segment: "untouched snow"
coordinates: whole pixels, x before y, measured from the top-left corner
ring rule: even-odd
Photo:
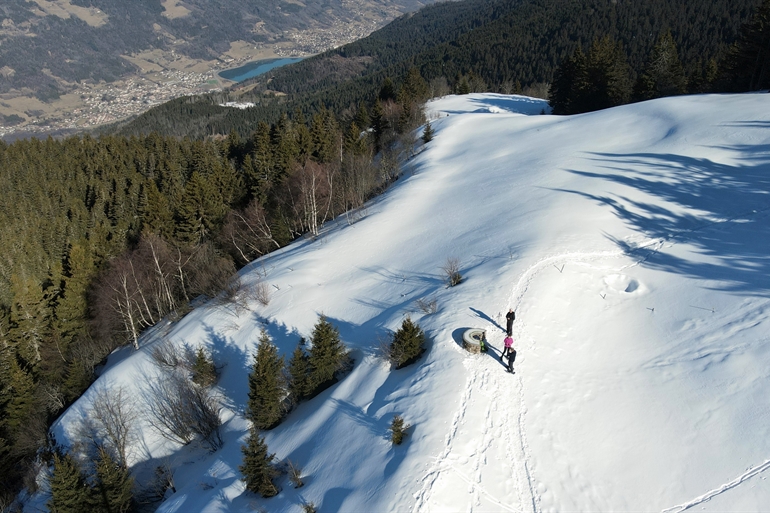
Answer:
[[[770,222],[770,96],[766,94],[694,96],[664,99],[571,117],[537,115],[548,106],[540,99],[477,93],[444,98],[427,104],[436,138],[408,163],[406,173],[387,193],[370,203],[357,222],[328,225],[318,240],[302,240],[243,269],[243,281],[253,284],[263,272],[273,294],[268,306],[252,303],[248,312],[203,305],[178,322],[149,332],[140,351],[125,349],[115,354],[94,388],[124,386],[142,409],[137,385],[153,373],[148,354],[163,336],[179,344],[206,345],[223,368],[218,387],[223,397],[224,447],[215,453],[169,444],[145,427],[131,454],[140,483],[161,462],[174,467],[177,492],[160,505],[161,512],[298,511],[302,502],[313,502],[322,511],[514,511],[518,512],[619,511],[767,511],[770,504]],[[270,450],[304,468],[306,485],[295,490],[283,475],[280,495],[266,500],[245,491],[238,469],[248,426],[243,417],[251,358],[263,326],[287,358],[301,336],[308,337],[322,312],[336,325],[357,362],[347,379],[293,411],[279,427],[265,433]],[[374,354],[379,341],[398,326],[408,314],[430,335],[430,349],[417,364],[392,372]],[[515,308],[514,339],[518,355],[514,375],[506,373],[499,359],[507,308]],[[65,443],[89,405],[89,392],[53,426],[58,440]],[[492,351],[472,356],[460,346],[462,332],[469,327],[486,328]],[[391,447],[386,429],[396,412],[413,425],[403,446]],[[463,283],[448,289],[440,268],[450,256],[460,259]],[[426,316],[415,306],[418,298],[436,298],[439,312]]]

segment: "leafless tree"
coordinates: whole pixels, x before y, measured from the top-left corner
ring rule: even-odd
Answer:
[[[429,94],[431,98],[443,97],[451,93],[451,89],[447,81],[446,77],[442,76],[432,79],[429,83]]]
[[[135,428],[138,415],[132,399],[127,391],[122,386],[112,387],[101,386],[95,390],[91,408],[88,415],[89,422],[84,426],[88,432],[82,434],[86,435],[97,447],[104,447],[110,454],[122,467],[127,468],[130,448],[134,445],[136,434]]]
[[[275,239],[271,225],[265,210],[258,200],[254,199],[242,210],[232,210],[226,217],[221,236],[221,241],[225,247],[230,248],[229,251],[239,258],[243,265],[272,250],[279,249],[280,245]]]
[[[147,234],[142,237],[136,249],[113,259],[94,287],[93,303],[95,307],[94,317],[98,319],[96,325],[100,338],[110,339],[120,333],[138,348],[138,340],[142,330],[155,324],[165,316],[181,308],[190,299],[202,294],[212,296],[218,293],[234,271],[232,263],[218,254],[211,244],[205,243],[191,249],[175,248],[158,236]]]
[[[373,193],[378,185],[378,171],[373,162],[370,154],[360,155],[347,154],[340,171],[337,190],[337,201],[339,210],[347,212],[361,208]]]
[[[549,93],[550,83],[539,82],[530,85],[524,88],[522,93],[523,95],[547,100],[549,97]]]
[[[219,430],[221,423],[219,415],[220,408],[217,400],[209,389],[194,384],[186,373],[175,371],[144,377],[144,397],[147,404],[147,419],[150,425],[162,436],[168,439],[185,445],[194,440],[196,436],[200,436],[204,444],[212,451],[222,446],[222,440]]]
[[[144,377],[141,381],[144,383],[143,398],[146,404],[145,414],[148,422],[160,435],[169,440],[185,445],[191,442],[195,435],[189,423],[188,407],[180,391],[185,388],[186,378],[178,372],[166,372]]]
[[[295,169],[289,180],[290,195],[295,218],[299,223],[302,231],[307,231],[314,236],[319,236],[319,227],[332,215],[332,204],[336,172],[336,168],[331,165],[324,165],[308,160],[304,165]]]

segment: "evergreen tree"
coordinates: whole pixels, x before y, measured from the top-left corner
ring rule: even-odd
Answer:
[[[346,153],[353,155],[361,155],[365,154],[367,149],[366,136],[355,122],[352,122],[344,141],[344,146]]]
[[[288,369],[288,388],[291,399],[294,403],[298,402],[306,397],[309,392],[308,387],[309,373],[310,369],[308,357],[304,350],[304,339],[301,339],[294,351],[289,362]]]
[[[284,360],[278,353],[278,349],[270,340],[266,332],[262,331],[251,371],[248,380],[249,391],[248,408],[248,416],[257,429],[271,429],[281,422],[284,412],[283,401],[286,394],[286,381],[283,374]]]
[[[0,426],[6,429],[13,434],[23,427],[23,423],[32,411],[35,403],[35,383],[31,375],[21,367],[10,348],[0,348],[0,404],[3,414],[0,418]]]
[[[395,101],[397,96],[395,86],[390,78],[386,77],[383,82],[378,95],[378,99],[383,102],[391,101]]]
[[[417,68],[413,66],[409,68],[409,69],[400,89],[397,98],[399,103],[404,104],[415,102],[420,103],[424,102],[427,98],[428,94],[428,86]]]
[[[319,392],[333,383],[337,372],[343,368],[347,362],[348,356],[344,346],[341,341],[338,330],[322,314],[313,331],[309,356],[310,376],[309,385],[313,395]]]
[[[83,240],[72,245],[67,259],[63,282],[62,292],[57,299],[55,310],[55,325],[56,331],[62,342],[61,352],[66,354],[67,348],[73,340],[83,337],[86,333],[85,321],[88,309],[87,298],[87,292],[95,271],[95,267],[92,254],[89,250],[87,241]]]
[[[133,509],[133,488],[134,480],[127,468],[116,463],[104,448],[100,448],[98,460],[95,467],[96,475],[95,495],[98,506],[96,510],[100,510],[105,513],[127,513]]]
[[[262,205],[266,202],[267,195],[275,180],[275,161],[271,139],[271,131],[270,126],[261,120],[258,124],[252,140],[253,149],[251,154],[253,165],[250,169],[244,171],[246,174],[246,180],[249,185],[250,191],[253,197],[259,200]]]
[[[471,93],[471,87],[467,77],[463,76],[459,81],[457,87],[457,94],[462,95],[466,95]]]
[[[428,121],[425,126],[422,137],[423,143],[427,144],[428,142],[432,141],[434,133],[434,130],[431,125],[429,121]]]
[[[275,165],[276,173],[275,180],[280,180],[290,172],[295,164],[299,155],[300,149],[297,141],[297,137],[292,123],[286,114],[283,114],[275,127],[273,128],[271,136],[273,151],[273,161]]]
[[[247,489],[262,496],[267,498],[276,495],[279,491],[277,487],[273,484],[272,479],[278,474],[272,466],[274,458],[274,454],[269,454],[267,445],[256,427],[253,425],[250,429],[249,437],[246,445],[241,448],[244,456],[243,463],[239,468],[244,477]]]
[[[553,114],[566,115],[584,112],[584,103],[583,99],[588,86],[588,60],[579,45],[575,52],[564,60],[554,73],[554,78],[549,91],[549,100]]]
[[[227,208],[223,201],[220,193],[214,184],[209,181],[206,177],[195,171],[186,185],[184,196],[180,206],[178,214],[180,219],[177,230],[178,237],[185,242],[195,245],[203,242],[212,234],[226,212]]]
[[[46,289],[36,279],[15,274],[11,276],[11,289],[14,300],[11,306],[10,315],[10,328],[8,332],[8,336],[16,348],[17,354],[30,366],[36,365],[41,359],[40,348],[50,335],[52,316],[52,300],[50,288]]]
[[[293,122],[296,134],[297,145],[299,149],[299,161],[302,165],[311,156],[313,149],[313,139],[310,131],[308,127],[304,116],[301,110],[297,108],[294,115]]]
[[[364,102],[360,102],[355,116],[353,122],[359,127],[364,130],[370,126],[370,118],[369,113]]]
[[[404,419],[399,415],[395,415],[389,428],[391,432],[391,440],[394,445],[400,445],[407,433],[406,432],[411,426],[405,423]]]
[[[631,92],[630,73],[630,68],[627,63],[625,53],[619,43],[608,36],[594,41],[589,51],[588,60],[587,78],[588,86],[583,102],[585,111],[594,111],[624,104],[629,101]]]
[[[141,212],[143,226],[158,235],[169,240],[173,235],[174,231],[174,221],[172,208],[168,197],[160,192],[154,180],[148,180],[145,185],[144,190],[145,197],[144,206]]]
[[[385,116],[383,107],[381,101],[378,99],[375,103],[372,112],[371,118],[374,137],[375,153],[379,153],[382,148],[382,144],[384,141],[385,132],[388,130],[389,126],[388,122]]]
[[[685,93],[687,83],[684,70],[678,56],[676,45],[670,31],[666,31],[659,38],[651,53],[650,57],[634,88],[634,97],[638,100],[644,100],[681,94]]]
[[[53,463],[53,472],[50,481],[51,500],[46,504],[52,513],[81,513],[85,511],[91,511],[96,504],[92,489],[88,485],[79,465],[70,454],[54,454]]]
[[[573,114],[598,110],[627,103],[630,97],[630,71],[625,54],[620,44],[608,36],[594,40],[586,57],[579,46],[571,57],[566,58],[555,72],[554,79],[549,92],[551,105],[555,114]]]
[[[770,88],[770,0],[764,0],[757,8],[749,22],[742,26],[738,40],[731,49],[725,63],[726,74],[733,89],[737,91],[749,91]]]
[[[193,382],[201,386],[207,387],[215,383],[217,375],[215,364],[203,347],[199,347],[196,352],[195,360],[194,360],[192,368],[192,378]]]
[[[401,327],[394,335],[390,347],[390,353],[391,359],[395,364],[397,369],[410,364],[417,360],[425,350],[425,335],[421,328],[407,316],[402,323]]]

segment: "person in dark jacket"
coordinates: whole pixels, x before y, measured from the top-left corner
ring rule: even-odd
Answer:
[[[507,327],[506,332],[508,336],[512,336],[512,326],[513,322],[515,319],[515,312],[511,309],[510,308],[508,312],[506,315]]]
[[[508,364],[507,371],[511,373],[513,373],[513,366],[516,356],[516,350],[512,348],[511,349],[508,354]]]

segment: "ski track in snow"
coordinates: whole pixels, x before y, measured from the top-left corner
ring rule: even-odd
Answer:
[[[713,498],[736,487],[751,478],[769,469],[770,469],[770,460],[766,460],[763,464],[751,468],[746,472],[737,478],[710,491],[703,495],[685,503],[672,507],[664,509],[661,513],[678,513],[708,501]]]

